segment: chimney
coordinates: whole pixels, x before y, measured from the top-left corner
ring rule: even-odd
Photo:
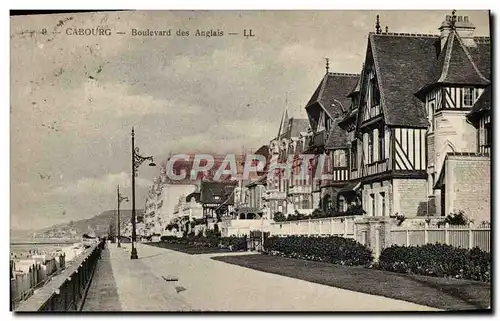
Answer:
[[[460,16],[457,18],[459,18],[456,24],[455,25],[456,30],[458,34],[461,38],[465,45],[465,46],[470,47],[476,47],[476,43],[474,39],[474,31],[476,28],[469,20],[469,16]]]
[[[454,10],[452,15],[446,15],[445,22],[444,20],[439,28],[441,35],[440,33],[441,45],[441,49],[443,48],[447,38],[451,30],[455,29],[456,32],[460,37],[465,45],[469,47],[475,47],[474,34],[475,27],[469,20],[469,16],[456,16]]]

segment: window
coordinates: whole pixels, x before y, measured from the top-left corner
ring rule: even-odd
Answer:
[[[469,88],[463,88],[463,106],[466,107],[472,107],[472,106],[474,102],[474,88],[467,87]]]
[[[310,198],[309,200],[310,195],[309,194],[305,194],[304,196],[303,194],[302,205],[302,209],[309,209],[310,207]]]
[[[338,206],[338,210],[339,212],[343,212],[345,211],[344,207],[345,205],[345,201],[343,197],[341,197],[340,199],[339,197]]]
[[[385,158],[385,130],[383,125],[382,125],[379,130],[379,160],[384,160]]]
[[[335,150],[333,153],[334,166],[335,168],[342,167],[347,167],[346,151],[344,150]]]
[[[357,167],[357,142],[355,141],[352,142],[351,153],[351,169],[356,169]]]
[[[428,194],[430,195],[434,195],[435,176],[435,173],[431,173],[430,178],[429,190]]]
[[[371,199],[372,207],[371,215],[374,216],[375,216],[376,210],[375,194],[370,194]]]
[[[373,142],[373,131],[368,134],[368,162],[369,164],[373,163],[373,147],[374,149]]]
[[[485,146],[492,146],[492,134],[491,123],[487,123],[486,125],[485,123]]]
[[[380,103],[380,94],[376,80],[376,78],[372,78],[374,79],[371,79],[371,107],[378,106]],[[374,116],[374,114],[371,115]]]
[[[385,192],[380,192],[381,206],[381,215],[384,216],[385,216],[386,211],[386,207]]]
[[[434,118],[435,110],[435,103],[433,102],[430,103],[429,114],[429,130],[430,132],[434,131],[435,125],[435,116]]]

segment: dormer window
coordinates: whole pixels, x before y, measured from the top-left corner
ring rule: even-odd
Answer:
[[[335,150],[333,153],[333,162],[334,168],[345,167],[347,167],[346,151],[344,150]]]
[[[474,88],[470,87],[467,87],[463,89],[463,106],[466,107],[472,107],[474,103],[475,99],[475,92]]]

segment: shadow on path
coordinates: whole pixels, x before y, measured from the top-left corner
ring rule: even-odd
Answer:
[[[139,259],[144,259],[151,258],[165,254],[163,253],[157,253],[159,254],[149,255],[150,256],[139,257]]]
[[[119,299],[115,279],[113,275],[113,271],[111,266],[109,249],[105,249],[102,253],[101,258],[98,263],[92,281],[82,311],[121,311],[122,309]]]

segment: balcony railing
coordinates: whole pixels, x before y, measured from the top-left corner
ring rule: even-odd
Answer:
[[[328,186],[335,182],[340,182],[349,180],[349,172],[347,168],[341,168],[337,169],[334,169],[330,174],[332,178],[330,179],[322,179],[321,182],[321,186]]]
[[[371,106],[369,109],[366,105],[365,105],[363,109],[366,111],[363,114],[363,122],[369,121],[369,120],[374,118],[379,115],[380,115],[380,105]]]
[[[363,171],[364,176],[374,175],[375,174],[385,172],[389,170],[389,159],[384,159],[378,161],[371,164],[364,165],[364,173]]]

